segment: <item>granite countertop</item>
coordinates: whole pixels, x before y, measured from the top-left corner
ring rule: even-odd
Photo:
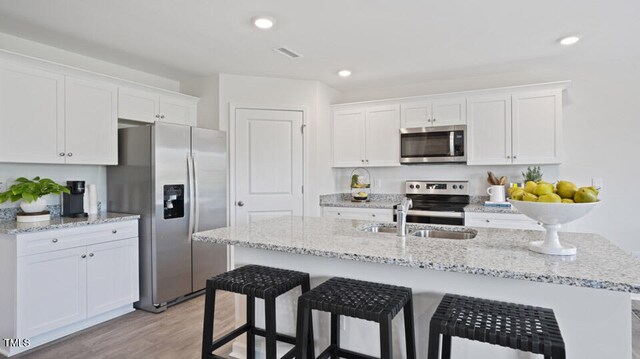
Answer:
[[[527,250],[528,241],[542,239],[543,232],[521,230],[420,225],[409,225],[410,229],[425,228],[443,228],[456,231],[477,231],[477,237],[469,240],[425,239],[409,236],[404,240],[393,234],[363,232],[359,230],[375,224],[372,222],[312,217],[283,217],[275,219],[255,222],[249,225],[223,228],[194,234],[195,240],[291,253],[404,266],[488,276],[634,293],[640,293],[640,262],[634,259],[600,235],[577,233],[560,233],[561,241],[578,247],[578,255],[569,257],[543,255]]]
[[[90,215],[86,218],[77,218],[55,217],[48,221],[28,223],[19,223],[14,220],[0,221],[0,234],[18,234],[38,232],[58,229],[69,228],[117,222],[140,219],[139,215],[119,213],[107,212],[94,215]]]
[[[473,203],[466,206],[465,205],[464,212],[490,213],[494,213],[517,214],[521,213],[514,207],[507,208],[501,207],[496,207],[484,206],[483,204]]]

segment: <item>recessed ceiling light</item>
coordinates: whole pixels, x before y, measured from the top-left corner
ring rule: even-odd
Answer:
[[[560,38],[558,41],[561,45],[568,46],[575,44],[579,41],[580,41],[580,36],[576,35],[571,35],[573,36],[568,36]]]
[[[275,22],[275,19],[265,16],[257,16],[259,17],[254,17],[252,20],[254,25],[258,28],[263,30],[270,29],[274,26]]]
[[[338,73],[339,76],[345,78],[351,76],[352,72],[349,70],[340,70]]]

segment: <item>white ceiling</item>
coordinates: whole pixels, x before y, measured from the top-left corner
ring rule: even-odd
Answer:
[[[0,0],[0,31],[148,72],[175,78],[227,73],[320,80],[340,90],[485,74],[489,72],[514,71],[561,62],[603,60],[640,55],[638,35],[640,31],[640,0],[481,0],[183,0]],[[250,18],[263,13],[277,19],[276,27],[269,31],[259,31],[251,25]],[[584,39],[573,47],[562,47],[555,42],[562,35],[581,33]],[[286,46],[305,56],[293,61],[276,53],[271,48]],[[340,79],[335,72],[345,67],[353,71],[352,78]]]

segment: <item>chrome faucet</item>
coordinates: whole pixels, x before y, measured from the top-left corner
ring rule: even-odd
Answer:
[[[411,199],[404,197],[401,202],[397,209],[397,236],[403,237],[407,235],[406,222],[406,217],[409,209],[412,208],[413,203]]]

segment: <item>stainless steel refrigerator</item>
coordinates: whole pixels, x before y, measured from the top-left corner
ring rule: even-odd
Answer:
[[[153,125],[120,129],[118,133],[119,165],[107,167],[107,205],[110,211],[140,214],[139,228],[140,246],[140,300],[135,307],[156,313],[165,310],[167,306],[191,296],[205,287],[206,279],[227,270],[227,246],[192,241],[191,236],[195,232],[227,226],[226,190],[227,178],[226,132],[203,129],[187,126],[157,123]]]

